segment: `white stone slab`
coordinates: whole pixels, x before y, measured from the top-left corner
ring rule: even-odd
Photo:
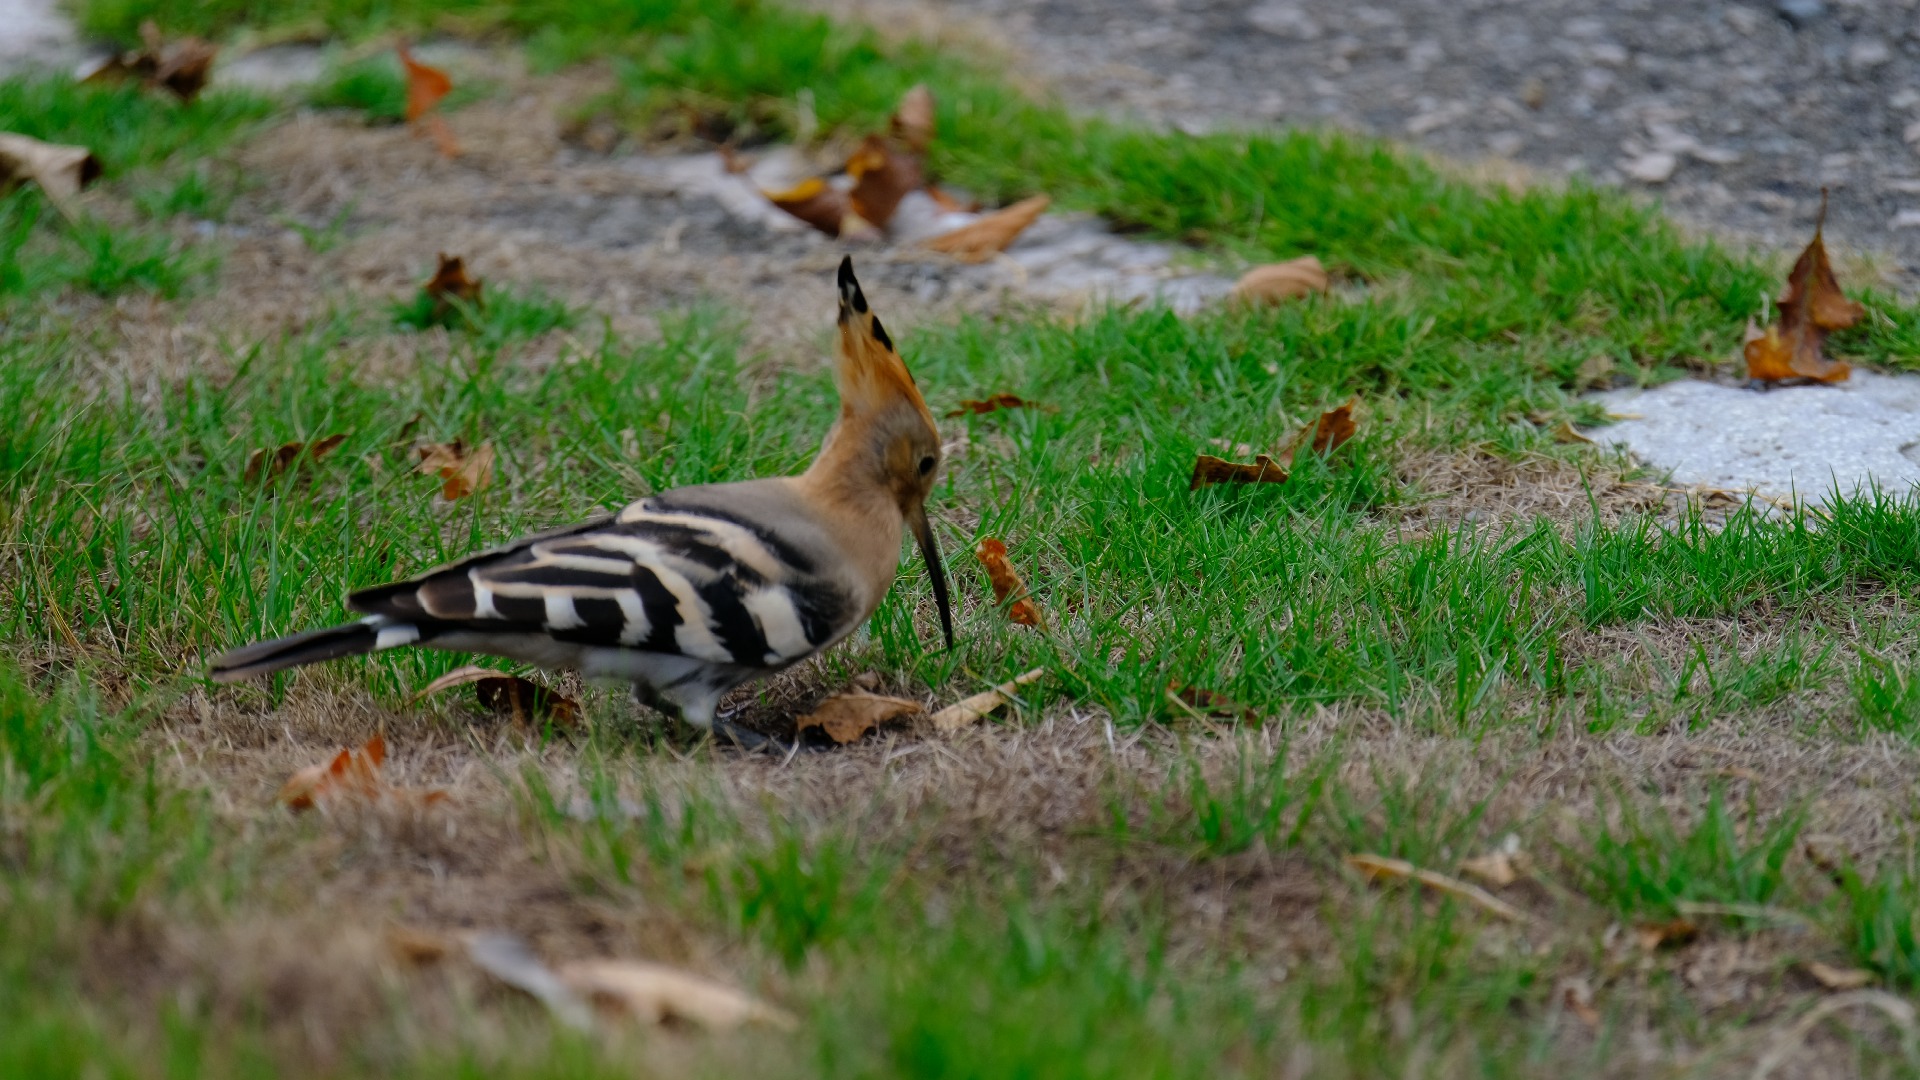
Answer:
[[[1834,385],[1785,387],[1766,390],[1685,380],[1646,390],[1618,390],[1592,395],[1612,413],[1638,417],[1584,432],[1600,444],[1624,444],[1640,462],[1669,473],[1675,482],[1823,503],[1837,490],[1846,495],[1873,484],[1893,495],[1909,495],[1920,481],[1920,375],[1881,375],[1856,369],[1848,381]]]

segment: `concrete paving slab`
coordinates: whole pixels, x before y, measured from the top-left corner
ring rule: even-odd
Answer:
[[[1640,462],[1670,473],[1674,482],[1819,503],[1875,484],[1890,494],[1909,495],[1920,482],[1920,375],[1888,375],[1856,370],[1848,381],[1836,385],[1787,387],[1765,390],[1686,379],[1651,389],[1615,390],[1592,396],[1614,414],[1635,417],[1584,432],[1597,443],[1624,445]]]

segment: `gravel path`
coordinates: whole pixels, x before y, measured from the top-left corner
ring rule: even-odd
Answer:
[[[1289,0],[942,0],[940,10],[989,26],[1077,104],[1124,110],[1191,129],[1226,123],[1325,125],[1399,137],[1459,159],[1507,158],[1549,175],[1579,174],[1653,193],[1681,220],[1778,249],[1803,245],[1824,183],[1833,189],[1829,243],[1890,255],[1873,263],[1904,293],[1920,292],[1920,0],[1365,0],[1349,4]]]

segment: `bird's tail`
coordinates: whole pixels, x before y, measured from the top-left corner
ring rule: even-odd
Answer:
[[[213,661],[209,675],[216,682],[232,682],[289,668],[414,643],[421,637],[416,627],[380,615],[358,621],[251,644],[226,652]]]

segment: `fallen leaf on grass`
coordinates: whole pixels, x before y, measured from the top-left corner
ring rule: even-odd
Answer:
[[[798,1022],[792,1015],[764,1003],[746,993],[704,977],[659,964],[621,960],[581,960],[562,965],[556,974],[570,989],[608,1011],[652,1026],[676,1019],[715,1031],[733,1030],[749,1023],[761,1023],[784,1030],[797,1030]]]
[[[1032,402],[1010,393],[996,393],[983,400],[967,399],[961,401],[957,407],[945,414],[946,418],[954,418],[966,415],[983,415],[1006,409],[1033,408],[1054,411],[1051,407]]]
[[[443,252],[437,255],[437,269],[430,279],[421,289],[434,303],[434,320],[443,322],[452,312],[455,301],[474,307],[482,306],[483,281],[468,275],[462,256],[449,256]]]
[[[416,448],[421,460],[416,470],[420,474],[437,475],[443,480],[442,495],[449,502],[489,488],[493,482],[495,453],[488,442],[469,450],[461,439],[456,439],[450,443],[430,444]]]
[[[101,176],[102,169],[99,160],[85,147],[46,143],[23,135],[0,132],[0,194],[27,183],[36,183],[53,203],[65,210],[64,203]]]
[[[1646,923],[1636,926],[1634,932],[1636,941],[1643,950],[1651,952],[1664,948],[1676,948],[1689,944],[1698,938],[1700,931],[1697,924],[1683,916],[1660,922]]]
[[[925,185],[925,175],[919,154],[903,149],[892,141],[875,135],[869,135],[846,162],[846,171],[855,181],[847,197],[851,210],[865,221],[884,228],[891,220],[902,198]]]
[[[1261,454],[1250,464],[1233,462],[1210,455],[1198,454],[1190,482],[1189,491],[1222,483],[1283,483],[1288,479],[1291,466],[1302,447],[1310,447],[1315,454],[1325,456],[1342,446],[1358,432],[1353,412],[1357,404],[1357,395],[1334,409],[1324,412],[1314,421],[1306,425],[1282,444],[1273,456]]]
[[[184,101],[190,101],[199,94],[209,80],[213,63],[218,53],[218,47],[198,37],[189,36],[167,42],[155,22],[146,20],[139,29],[144,47],[114,56],[88,74],[82,81],[89,83],[132,79],[141,82],[147,89],[165,89]]]
[[[977,263],[986,261],[1005,249],[1044,212],[1051,200],[1048,196],[1038,195],[985,215],[973,222],[922,242],[925,248],[950,255],[964,262]]]
[[[548,717],[561,724],[573,724],[581,718],[580,706],[574,699],[525,678],[491,668],[469,665],[454,670],[432,681],[409,699],[411,704],[451,687],[472,684],[481,707],[496,713],[508,715],[516,724],[526,724],[535,718]]]
[[[1814,236],[1789,272],[1786,290],[1778,299],[1778,321],[1761,332],[1750,329],[1743,351],[1751,379],[1766,382],[1802,378],[1823,382],[1838,382],[1849,378],[1850,365],[1825,357],[1822,351],[1828,332],[1853,326],[1864,314],[1863,306],[1845,296],[1837,282],[1824,247],[1822,231],[1826,209],[1825,188]]]
[[[803,181],[791,189],[776,193],[767,193],[767,197],[774,205],[828,236],[845,239],[867,239],[878,235],[877,227],[853,211],[846,194],[817,177]]]
[[[1875,980],[1874,972],[1862,969],[1837,967],[1818,961],[1808,961],[1802,965],[1807,974],[1826,989],[1836,991],[1848,991],[1860,989],[1871,984]]]
[[[1567,444],[1575,444],[1596,445],[1595,441],[1577,430],[1569,419],[1562,419],[1557,425],[1552,428],[1550,434],[1556,443]]]
[[[401,40],[395,48],[406,74],[406,120],[428,135],[444,157],[458,157],[461,151],[457,141],[442,117],[433,111],[452,89],[452,80],[444,70],[420,63],[414,59],[406,42]]]
[[[1190,479],[1189,491],[1224,483],[1284,483],[1288,478],[1288,471],[1276,463],[1272,457],[1264,454],[1258,455],[1253,463],[1236,463],[1210,455],[1199,454]]]
[[[318,463],[345,441],[348,435],[337,433],[308,444],[300,441],[290,441],[275,449],[259,448],[250,453],[243,472],[243,482],[252,483],[263,478],[270,479],[280,476],[298,460],[304,450],[308,461]]]
[[[1464,860],[1460,866],[1462,873],[1472,876],[1496,888],[1503,888],[1514,883],[1522,875],[1519,866],[1524,858],[1518,847],[1517,838],[1510,836],[1509,843],[1489,853]]]
[[[1331,280],[1317,257],[1308,255],[1288,261],[1256,267],[1243,274],[1230,294],[1233,300],[1246,304],[1276,304],[1290,299],[1328,291]]]
[[[1044,674],[1044,669],[1037,668],[1022,674],[992,689],[969,697],[935,712],[930,719],[935,729],[942,732],[951,732],[973,724],[1009,702],[1017,693],[1020,687],[1038,681]]]
[[[1006,609],[1009,620],[1018,625],[1041,627],[1042,621],[1039,609],[1028,593],[1026,585],[1009,561],[1008,550],[1002,540],[987,536],[976,545],[975,554],[987,573],[996,598],[996,604]]]
[[[889,122],[890,134],[916,153],[925,154],[935,133],[934,99],[928,87],[923,83],[910,88],[903,96]]]
[[[1169,701],[1184,712],[1197,718],[1231,718],[1253,723],[1258,718],[1252,709],[1241,705],[1214,691],[1196,687],[1170,684],[1166,692]]]
[[[387,748],[382,737],[376,734],[359,749],[343,749],[328,762],[304,768],[288,779],[275,798],[292,810],[324,809],[332,805],[355,802],[370,805],[383,803],[429,805],[447,800],[447,793],[438,790],[416,791],[391,786],[381,774]]]
[[[1525,913],[1476,886],[1433,871],[1422,869],[1407,861],[1373,854],[1358,854],[1345,857],[1345,862],[1372,881],[1393,880],[1410,880],[1429,888],[1467,901],[1498,917],[1517,922],[1528,921]]]
[[[883,723],[922,712],[924,708],[919,701],[864,692],[855,692],[832,696],[819,703],[812,711],[796,720],[796,736],[812,728],[819,728],[834,744],[845,745],[858,740]]]

